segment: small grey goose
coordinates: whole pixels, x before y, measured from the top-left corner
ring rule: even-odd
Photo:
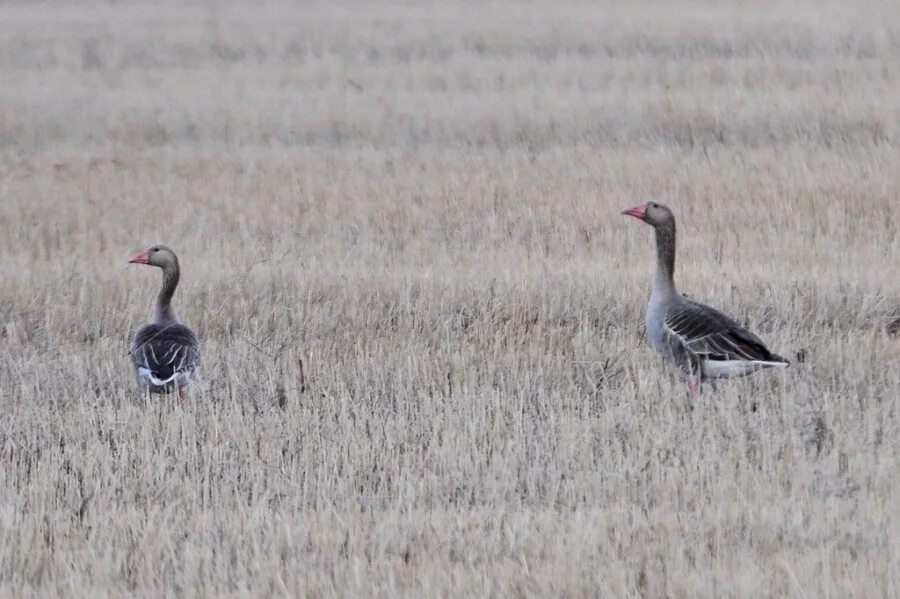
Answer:
[[[181,323],[172,306],[172,299],[180,278],[180,269],[177,257],[171,249],[162,245],[155,245],[135,256],[130,263],[154,266],[162,269],[163,278],[162,287],[158,295],[151,322],[139,329],[135,335],[130,353],[136,372],[138,384],[143,391],[157,394],[170,393],[177,389],[181,403],[187,398],[186,389],[200,359],[200,345],[196,334],[189,328]]]
[[[782,357],[769,351],[760,338],[714,308],[688,300],[678,293],[674,281],[676,242],[676,228],[674,215],[667,206],[653,201],[621,211],[623,214],[635,217],[654,227],[657,247],[657,269],[646,314],[647,335],[655,348],[663,357],[676,363],[688,376],[689,389],[693,395],[699,393],[701,380],[746,375],[764,368],[788,366],[789,362]]]

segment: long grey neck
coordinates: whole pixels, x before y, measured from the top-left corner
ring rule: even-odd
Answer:
[[[657,251],[657,270],[654,280],[652,294],[660,299],[667,299],[677,295],[674,281],[676,236],[676,230],[674,221],[656,226],[655,230]]]
[[[172,306],[172,298],[174,294],[180,278],[180,269],[177,261],[172,265],[163,268],[163,282],[162,287],[158,295],[153,317],[154,322],[178,322],[178,318]]]

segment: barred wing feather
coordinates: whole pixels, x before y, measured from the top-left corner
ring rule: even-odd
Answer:
[[[703,360],[730,361],[738,360],[768,362],[787,362],[782,358],[770,352],[759,337],[742,327],[735,321],[709,306],[687,301],[682,301],[668,311],[663,324],[666,331],[684,350]]]
[[[150,387],[163,387],[190,377],[196,367],[200,357],[199,343],[195,334],[185,325],[171,323],[167,324],[150,324],[140,329],[135,337],[131,352],[132,360],[140,378],[145,378]]]

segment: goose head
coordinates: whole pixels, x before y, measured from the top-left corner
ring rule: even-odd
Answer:
[[[128,262],[134,264],[144,264],[159,267],[165,269],[173,267],[177,265],[177,258],[174,252],[169,247],[162,245],[154,245],[138,254]]]
[[[645,203],[629,208],[622,211],[623,214],[635,217],[655,227],[670,224],[674,222],[674,216],[671,210],[665,205],[654,201]]]

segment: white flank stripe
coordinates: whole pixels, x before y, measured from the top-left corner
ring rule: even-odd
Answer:
[[[706,378],[724,378],[747,375],[761,369],[772,367],[784,368],[788,364],[780,362],[760,361],[732,360],[723,361],[721,360],[703,360],[701,363],[703,374]]]
[[[152,372],[145,368],[140,368],[138,370],[140,378],[144,379],[154,386],[162,386],[176,379],[179,373],[177,372],[170,377],[165,379],[160,379],[154,376]]]

